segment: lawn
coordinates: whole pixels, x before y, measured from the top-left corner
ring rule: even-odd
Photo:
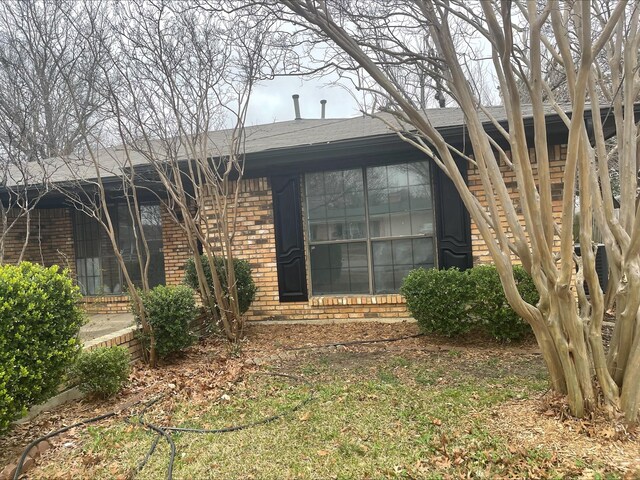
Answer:
[[[256,330],[241,353],[228,351],[220,342],[210,341],[161,373],[135,372],[131,388],[116,403],[129,397],[146,399],[164,396],[144,414],[144,419],[159,425],[214,429],[249,423],[280,413],[287,414],[273,422],[230,433],[210,434],[172,433],[177,451],[173,474],[176,479],[212,478],[237,479],[527,478],[636,478],[640,473],[640,443],[603,418],[584,423],[565,417],[562,402],[549,402],[545,372],[539,356],[529,348],[511,348],[492,344],[452,346],[443,341],[423,337],[399,342],[296,350],[287,349],[327,341],[413,333],[414,325],[372,325],[355,327],[332,326],[323,332],[316,327],[274,327],[270,330]],[[120,418],[79,430],[54,444],[28,478],[130,478],[151,445],[154,436],[136,423],[140,405],[132,407],[131,425]],[[170,450],[162,440],[146,465],[134,477],[142,479],[165,478]],[[208,361],[215,371],[221,356],[229,368],[223,375],[202,374]],[[109,404],[89,405],[97,413],[109,409]],[[288,373],[301,379],[272,376],[268,372]],[[288,409],[308,400],[299,410],[287,413]]]

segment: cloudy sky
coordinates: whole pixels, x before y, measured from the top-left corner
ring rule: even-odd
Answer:
[[[321,110],[320,100],[327,99],[326,112],[326,118],[336,118],[353,117],[360,114],[358,103],[346,89],[339,86],[327,84],[327,80],[313,79],[302,80],[294,77],[281,77],[264,82],[256,87],[251,98],[247,121],[247,125],[254,125],[295,119],[292,94],[300,94],[300,105],[302,118],[316,119],[320,118]]]

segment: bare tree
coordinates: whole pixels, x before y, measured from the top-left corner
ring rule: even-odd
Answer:
[[[582,417],[599,405],[598,391],[607,408],[621,408],[630,424],[637,421],[640,402],[640,331],[637,327],[640,302],[640,215],[636,201],[638,158],[638,128],[634,114],[640,86],[638,74],[639,14],[638,2],[619,1],[603,12],[598,2],[547,2],[542,11],[535,0],[517,2],[436,0],[419,2],[331,2],[307,0],[286,0],[270,5],[271,12],[282,16],[279,3],[288,7],[288,20],[307,28],[314,41],[326,40],[334,64],[339,57],[345,69],[359,69],[367,83],[361,86],[384,100],[396,121],[386,121],[406,140],[427,154],[452,179],[493,258],[510,304],[532,327],[548,369],[553,389],[566,394],[572,413]],[[416,63],[442,77],[450,96],[464,113],[473,155],[467,155],[447,142],[389,72],[399,62]],[[568,131],[561,218],[553,216],[546,117],[550,108],[562,118]],[[610,260],[611,301],[615,303],[617,320],[608,355],[601,340],[604,308],[610,300],[601,290],[596,272],[591,229],[594,220],[603,235]],[[474,61],[490,66],[508,119],[506,128],[490,117],[479,98],[468,71]],[[620,220],[615,216],[607,165],[608,154],[602,120],[605,112],[615,118],[621,181]],[[571,113],[567,115],[540,68],[543,50],[566,71]],[[515,257],[532,275],[541,300],[536,306],[526,303],[518,293],[510,266]],[[537,172],[531,167],[518,79],[523,79],[532,102]],[[488,205],[482,205],[465,182],[454,161],[461,156],[478,172]],[[571,227],[575,208],[574,195],[576,188],[583,201],[580,209],[582,258],[575,256]],[[417,52],[412,42],[420,35],[432,37],[438,51],[435,59]],[[506,150],[485,133],[483,123],[489,117],[508,143]],[[499,169],[502,161],[516,173],[516,192],[510,192]],[[529,45],[516,45],[517,34],[525,24],[529,31]],[[598,60],[604,51],[612,75],[603,75]],[[608,104],[602,101],[599,91],[606,83],[612,95]],[[589,133],[583,114],[590,107],[593,129]],[[586,297],[583,279],[591,295]],[[480,41],[486,47],[474,50]]]
[[[165,1],[154,4],[123,4],[121,8],[107,12],[109,34],[87,38],[96,50],[95,55],[104,50],[108,51],[108,58],[97,65],[102,79],[98,86],[105,108],[112,114],[107,125],[112,141],[119,144],[116,148],[108,149],[87,132],[84,159],[89,161],[89,173],[75,163],[75,171],[83,171],[84,195],[75,199],[76,205],[100,221],[112,242],[117,255],[118,246],[107,208],[108,198],[103,179],[109,175],[122,179],[122,193],[127,198],[132,216],[138,212],[136,192],[153,190],[177,224],[181,226],[192,253],[203,249],[213,273],[219,258],[224,262],[226,288],[219,275],[212,275],[213,288],[209,285],[201,258],[195,254],[194,259],[204,304],[230,340],[236,341],[243,335],[244,321],[239,309],[234,267],[235,214],[244,167],[244,123],[252,87],[261,72],[267,28],[260,23],[226,17],[214,11],[194,11],[180,2]],[[149,256],[142,254],[140,271],[147,271]],[[217,135],[210,133],[228,124],[233,127]],[[90,199],[86,194],[87,189],[96,195]]]
[[[0,167],[0,265],[7,260],[11,262],[20,262],[24,259],[30,240],[31,227],[33,214],[40,200],[50,189],[50,179],[51,169],[42,168],[41,164],[37,162],[26,162],[20,153],[15,156],[7,155]],[[8,239],[15,237],[14,232],[23,225],[25,233],[20,240],[20,248],[18,253],[14,251],[10,258],[6,258]],[[8,145],[0,145],[0,149],[11,150]],[[6,160],[10,157],[14,160]]]
[[[26,232],[21,253],[11,261],[23,259],[28,244],[32,218],[39,201],[50,189],[49,180],[56,172],[56,165],[46,160],[54,157],[67,155],[83,147],[84,132],[95,130],[102,118],[97,114],[98,102],[95,90],[95,63],[100,60],[89,55],[84,40],[70,25],[70,20],[80,22],[77,5],[69,1],[57,2],[47,1],[8,1],[0,4],[0,189],[2,189],[0,205],[0,263],[4,257],[5,243],[10,231],[26,222]]]

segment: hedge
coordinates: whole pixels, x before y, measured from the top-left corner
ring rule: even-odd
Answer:
[[[0,431],[6,430],[11,421],[25,414],[28,408],[45,400],[55,394],[68,368],[76,358],[81,348],[78,336],[79,330],[84,321],[84,314],[77,304],[81,297],[79,288],[75,286],[67,271],[55,266],[47,268],[37,264],[23,262],[19,265],[0,265]]]
[[[460,336],[472,330],[483,331],[502,341],[520,340],[531,332],[529,325],[517,315],[508,303],[496,267],[491,265],[480,265],[463,272],[454,268],[445,270],[429,269],[419,269],[411,271],[404,281],[401,290],[407,301],[407,308],[417,321],[422,331],[426,333],[435,333],[447,336]],[[519,292],[528,303],[535,305],[539,298],[531,277],[521,266],[514,266],[514,275]]]

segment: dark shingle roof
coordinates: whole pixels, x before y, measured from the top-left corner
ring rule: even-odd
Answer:
[[[248,157],[255,153],[274,152],[302,148],[306,146],[336,143],[375,137],[395,135],[382,120],[368,116],[361,116],[352,118],[326,119],[301,119],[245,127],[246,140],[244,150]],[[96,171],[89,155],[80,158],[52,159],[44,162],[44,167],[53,182],[61,182],[82,179],[90,180],[96,178]],[[126,153],[122,145],[96,150],[96,157],[103,177],[115,176],[125,162]],[[426,109],[424,114],[435,128],[442,129],[462,126],[465,122],[462,110],[458,108]],[[215,157],[228,151],[232,130],[220,130],[209,133],[209,155]],[[130,162],[135,165],[143,165],[147,163],[145,156],[139,152],[129,151]],[[503,107],[487,107],[496,121],[506,121],[506,115]],[[34,183],[39,183],[44,176],[43,166],[34,165],[30,175]],[[161,142],[156,140],[152,145],[158,155],[162,154],[163,150]],[[178,148],[181,158],[188,158],[187,152],[183,146]],[[525,106],[523,114],[526,118],[532,115],[530,107]],[[12,176],[17,183],[22,174],[14,171]],[[392,116],[384,113],[390,121]]]

